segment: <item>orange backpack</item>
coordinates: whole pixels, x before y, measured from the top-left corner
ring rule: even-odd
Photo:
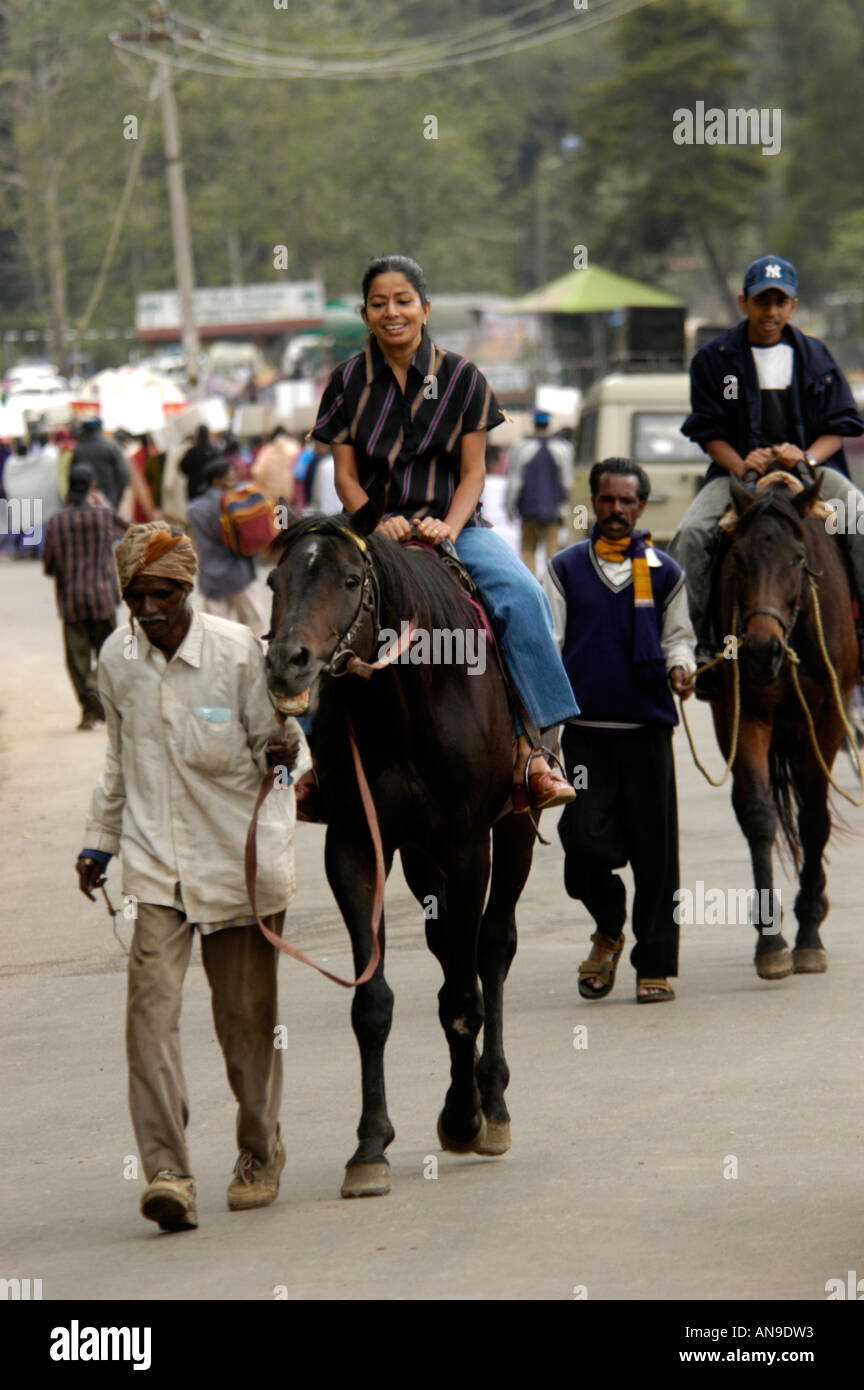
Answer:
[[[279,533],[273,505],[265,498],[254,483],[244,483],[223,491],[221,499],[221,524],[225,543],[234,554],[240,556],[255,556],[268,548]]]

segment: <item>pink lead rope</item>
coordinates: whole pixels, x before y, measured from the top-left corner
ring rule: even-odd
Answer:
[[[353,980],[347,980],[325,969],[300,950],[284,940],[265,926],[258,912],[256,887],[257,873],[257,824],[261,806],[274,785],[278,769],[270,768],[265,775],[258,793],[246,840],[245,853],[245,871],[247,892],[258,927],[269,942],[279,950],[314,969],[341,987],[353,988],[365,983],[372,977],[380,960],[379,926],[383,908],[385,873],[380,829],[372,796],[362,765],[350,717],[346,716],[350,743],[355,772],[368,827],[375,852],[376,880],[372,912],[372,948],[369,961],[362,974]],[[413,619],[398,644],[392,648],[386,657],[370,666],[353,657],[349,670],[357,663],[356,673],[368,677],[376,670],[380,669],[396,660],[410,640],[416,624]]]

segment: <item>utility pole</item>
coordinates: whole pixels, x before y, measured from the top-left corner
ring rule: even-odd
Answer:
[[[176,282],[180,311],[181,336],[187,364],[187,376],[191,385],[197,385],[200,362],[200,342],[194,304],[195,283],[194,266],[189,228],[179,119],[170,65],[163,46],[171,38],[173,22],[163,3],[151,4],[148,14],[150,28],[145,32],[122,37],[160,45],[160,55],[157,63],[162,105],[164,151],[170,210]]]

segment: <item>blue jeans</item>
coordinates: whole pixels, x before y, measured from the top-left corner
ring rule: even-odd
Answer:
[[[501,641],[510,674],[528,713],[539,730],[547,729],[580,714],[571,685],[553,638],[553,619],[548,599],[536,579],[500,536],[489,528],[472,526],[464,528],[454,543],[457,554],[479,589],[497,638]]]

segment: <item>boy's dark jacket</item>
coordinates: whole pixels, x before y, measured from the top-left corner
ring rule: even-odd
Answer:
[[[691,361],[691,413],[680,428],[685,436],[702,445],[712,439],[724,439],[744,458],[753,449],[780,442],[791,442],[804,449],[823,433],[851,437],[864,433],[864,423],[859,415],[849,385],[823,342],[805,335],[790,323],[784,327],[783,340],[792,344],[795,355],[793,389],[795,436],[788,441],[766,440],[762,433],[760,389],[748,338],[748,319],[706,343]],[[842,447],[824,463],[848,476],[846,457]],[[728,475],[713,461],[706,475],[707,480]]]

